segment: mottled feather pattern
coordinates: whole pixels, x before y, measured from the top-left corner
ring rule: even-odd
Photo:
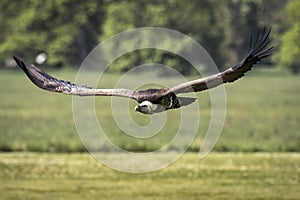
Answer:
[[[42,71],[42,70],[34,65],[27,64],[22,58],[14,56],[14,58],[17,63],[20,67],[27,75],[34,84],[43,89],[50,91],[68,93],[72,91],[72,89],[88,89],[91,87],[83,86],[79,86],[70,82],[62,80],[59,80]]]
[[[37,86],[45,90],[72,95],[87,96],[115,96],[131,98],[140,103],[145,102],[154,104],[159,108],[156,112],[163,112],[161,111],[188,105],[194,102],[197,98],[182,97],[178,97],[177,94],[192,92],[197,92],[215,87],[224,83],[232,82],[244,76],[246,72],[251,70],[251,69],[256,63],[269,56],[273,53],[273,48],[269,39],[271,29],[264,28],[263,33],[256,36],[254,40],[251,36],[250,45],[250,51],[242,61],[236,65],[222,72],[213,75],[188,82],[186,82],[170,88],[139,90],[135,91],[133,90],[117,88],[115,89],[94,89],[89,87],[77,85],[67,81],[57,79],[44,72],[36,66],[28,64],[21,58],[15,56],[14,58],[19,67],[23,70],[32,82]],[[143,112],[145,114],[153,114],[153,111],[147,113]]]
[[[188,82],[178,85],[172,88],[170,88],[170,92],[176,93],[176,94],[180,93],[197,92],[211,88],[215,87],[224,83],[232,82],[244,76],[247,71],[250,71],[254,64],[271,55],[273,52],[274,47],[272,46],[270,47],[271,40],[269,40],[269,36],[271,31],[271,29],[264,28],[263,34],[257,34],[254,43],[251,36],[250,46],[250,50],[246,57],[238,64],[222,72],[203,78]]]

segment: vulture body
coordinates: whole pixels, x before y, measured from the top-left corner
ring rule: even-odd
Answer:
[[[59,80],[51,76],[32,64],[28,64],[24,59],[14,56],[16,62],[34,84],[42,89],[49,91],[62,93],[70,95],[89,96],[116,96],[130,98],[135,100],[140,104],[135,107],[135,110],[144,114],[150,114],[162,112],[171,109],[179,108],[193,103],[196,99],[187,97],[182,97],[176,96],[179,94],[193,92],[198,92],[215,87],[221,84],[232,82],[244,76],[247,71],[248,71],[258,62],[272,54],[273,47],[270,47],[270,39],[269,41],[270,30],[265,28],[263,33],[260,36],[258,33],[256,39],[250,41],[250,51],[240,63],[222,72],[213,75],[188,82],[186,82],[170,88],[140,90],[118,89],[94,89],[89,87],[77,85],[63,80]]]

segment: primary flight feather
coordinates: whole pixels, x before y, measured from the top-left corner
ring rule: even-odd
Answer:
[[[186,82],[170,88],[140,90],[118,89],[95,89],[85,86],[80,86],[63,80],[59,80],[46,73],[34,65],[26,63],[21,57],[14,56],[14,58],[19,67],[23,70],[32,82],[37,86],[45,90],[62,93],[70,95],[89,96],[116,96],[130,98],[135,100],[140,104],[135,107],[136,111],[146,114],[150,114],[162,112],[171,109],[179,108],[193,103],[196,99],[188,97],[178,97],[176,94],[192,92],[198,92],[215,87],[221,84],[235,81],[240,78],[258,62],[272,54],[273,49],[270,45],[269,35],[271,30],[265,28],[261,35],[257,34],[256,40],[250,40],[250,51],[242,61],[236,65],[222,72],[213,75],[188,82]]]

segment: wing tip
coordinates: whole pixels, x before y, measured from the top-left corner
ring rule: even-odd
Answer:
[[[270,27],[264,26],[263,32],[261,33],[257,33],[256,40],[254,44],[253,43],[252,52],[253,56],[257,56],[260,57],[260,56],[268,54],[269,55],[267,56],[272,55],[274,47],[272,46],[270,47],[271,42],[270,35],[272,28]],[[267,57],[266,55],[264,58]]]
[[[26,68],[26,65],[24,59],[18,56],[13,56],[13,58],[19,67],[23,70],[27,69]]]
[[[16,62],[18,62],[20,60],[24,60],[20,57],[15,55],[13,57]]]
[[[22,58],[18,56],[13,56],[13,58],[17,64],[25,73],[30,80],[38,87],[45,90],[56,92],[61,92],[69,95],[72,90],[72,88],[76,88],[76,87],[80,89],[84,88],[85,89],[91,89],[91,87],[85,86],[79,86],[75,84],[68,81],[60,80],[50,75],[43,71],[35,65],[26,63],[26,61]]]

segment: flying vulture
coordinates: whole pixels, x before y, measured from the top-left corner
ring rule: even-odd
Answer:
[[[84,86],[80,86],[63,80],[59,80],[46,73],[34,65],[26,63],[21,57],[14,56],[14,58],[19,67],[23,70],[32,82],[37,86],[45,90],[62,93],[70,95],[89,96],[116,96],[130,98],[135,100],[140,104],[135,107],[135,111],[145,114],[150,114],[162,112],[171,109],[179,108],[193,103],[196,99],[188,97],[180,97],[176,95],[183,93],[198,92],[211,88],[212,88],[224,83],[232,82],[244,76],[244,74],[248,71],[259,61],[271,55],[274,47],[270,47],[270,40],[268,39],[271,30],[265,28],[263,33],[260,36],[258,33],[255,39],[250,41],[250,51],[242,61],[236,65],[222,72],[213,75],[188,82],[183,83],[173,87],[168,88],[140,90],[118,89],[95,89]]]

